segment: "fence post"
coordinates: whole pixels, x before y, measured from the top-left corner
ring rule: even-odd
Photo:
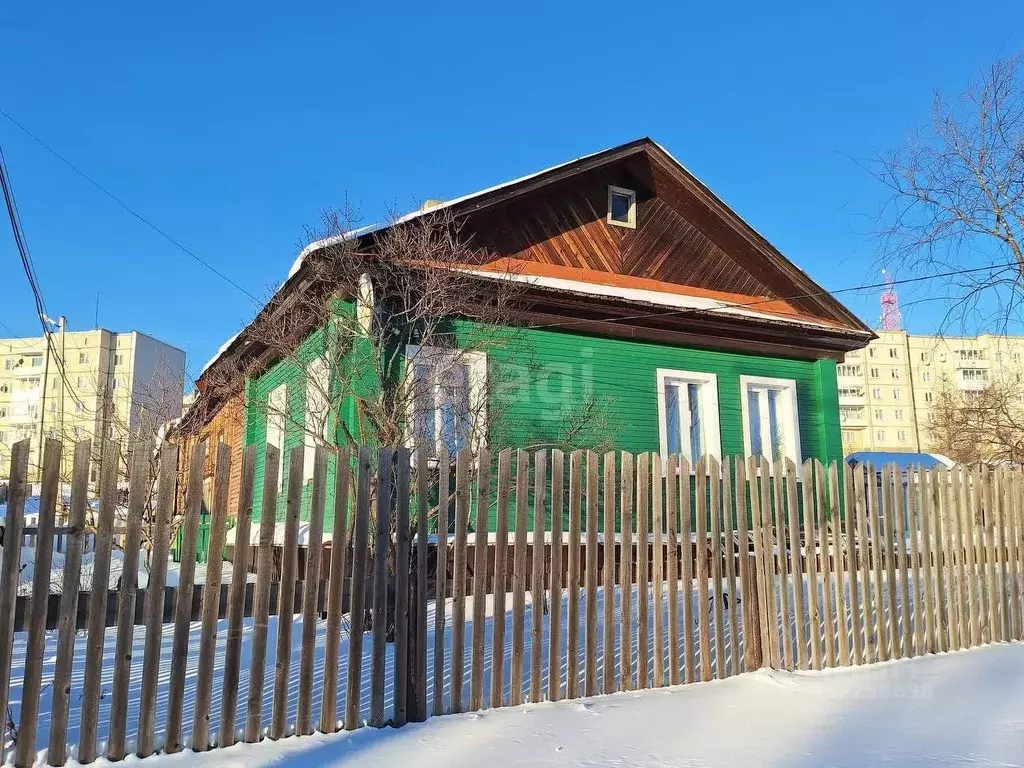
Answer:
[[[764,666],[765,655],[762,648],[760,606],[757,587],[761,565],[757,556],[741,552],[741,557],[745,557],[748,567],[742,571],[742,611],[744,646],[744,671],[756,670]]]

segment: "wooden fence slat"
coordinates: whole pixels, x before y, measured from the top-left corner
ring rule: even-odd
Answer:
[[[696,555],[697,604],[699,632],[700,676],[701,681],[712,680],[710,625],[710,605],[708,547],[708,503],[707,499],[708,467],[707,457],[701,457],[697,462],[695,468],[695,533]]]
[[[5,521],[4,554],[0,577],[0,711],[6,716],[10,699],[10,690],[14,636],[14,620],[20,570],[22,532],[24,528],[24,511],[25,499],[28,494],[28,460],[30,448],[29,438],[16,443],[11,447],[7,511]]]
[[[281,577],[278,598],[277,627],[273,705],[269,737],[276,740],[288,735],[288,718],[294,610],[295,587],[297,579],[297,540],[302,498],[304,451],[294,448],[289,455],[283,548],[281,558]]]
[[[820,460],[815,460],[815,474],[818,548],[819,554],[819,569],[822,579],[821,605],[824,634],[825,666],[830,668],[836,666],[836,631],[832,603],[832,566],[830,554],[830,532],[832,520],[829,513],[830,509],[824,468]]]
[[[515,706],[521,705],[523,696],[525,636],[526,567],[527,563],[529,494],[529,453],[520,449],[517,453],[516,493],[516,516],[514,542],[513,575],[512,582],[513,589],[512,642],[510,696],[510,705]]]
[[[919,468],[909,467],[907,472],[908,537],[913,599],[913,655],[921,655],[925,654],[924,625],[924,613],[922,601],[920,562],[920,512],[918,488],[920,480]]]
[[[344,583],[347,570],[347,561],[349,520],[348,507],[351,478],[351,451],[347,446],[339,450],[336,460],[335,493],[333,512],[330,569],[328,579],[326,612],[327,616],[324,657],[323,692],[319,729],[323,733],[334,733],[338,728],[337,711],[338,678],[340,663],[340,642],[343,614]]]
[[[637,504],[636,517],[637,539],[637,596],[637,688],[642,690],[649,686],[649,630],[650,562],[649,509],[650,477],[650,454],[642,453],[636,457],[636,500]]]
[[[306,552],[306,560],[301,601],[301,611],[302,621],[296,731],[296,735],[308,735],[313,732],[312,715],[315,654],[316,649],[317,607],[319,594],[326,496],[327,450],[324,446],[317,446],[314,451],[312,485],[309,512],[309,531]],[[323,679],[316,681],[322,685]]]
[[[562,537],[563,514],[564,453],[558,449],[552,449],[551,455],[551,559],[549,572],[550,576],[550,606],[548,699],[555,702],[562,698],[561,677],[560,667],[562,634],[561,621],[563,535]]]
[[[269,627],[270,585],[273,556],[278,490],[278,480],[281,455],[275,446],[267,445],[265,455],[257,556],[257,576],[253,601],[253,626],[252,655],[250,662],[244,741],[248,743],[257,743],[260,739],[262,728],[262,699]]]
[[[123,543],[123,556],[117,603],[117,624],[115,644],[115,662],[113,678],[109,733],[106,755],[111,761],[122,760],[126,754],[125,744],[126,736],[128,697],[134,635],[134,623],[137,589],[141,526],[150,485],[149,447],[140,445],[133,450],[130,473],[127,526]]]
[[[804,578],[803,558],[801,552],[801,536],[798,489],[797,483],[799,474],[796,463],[791,459],[786,459],[785,466],[788,508],[789,562],[793,585],[793,614],[795,634],[795,656],[792,662],[796,668],[803,670],[808,669],[807,627],[805,621]]]
[[[998,572],[999,622],[1000,640],[1004,641],[1010,639],[1010,609],[1008,601],[1008,574],[1006,566],[1007,560],[1006,556],[1007,548],[1004,508],[1003,478],[1004,474],[1002,467],[996,467],[992,473],[993,491],[993,506],[995,513],[995,539],[997,547],[996,566]]]
[[[948,640],[949,636],[947,604],[946,575],[946,567],[945,522],[943,518],[943,490],[946,485],[947,472],[941,468],[933,468],[930,480],[933,545],[933,551],[935,559],[936,593],[936,651],[949,651]]]
[[[933,512],[930,485],[931,474],[922,467],[918,469],[918,498],[920,537],[922,560],[922,576],[924,596],[924,637],[926,653],[933,653],[937,651],[935,618],[934,555],[931,532]]]
[[[682,623],[684,674],[684,682],[689,683],[696,682],[696,665],[694,635],[694,615],[693,611],[694,589],[693,573],[694,569],[693,554],[690,481],[691,469],[687,460],[683,457],[680,461],[680,468],[678,480],[679,494],[679,508],[681,516],[680,536],[682,548],[681,564],[682,568],[681,581],[683,590],[682,607]]]
[[[506,601],[507,581],[506,577],[508,546],[510,477],[511,450],[506,448],[499,453],[498,461],[496,538],[493,577],[493,598],[494,604],[492,638],[491,691],[490,706],[496,708],[504,705],[504,659],[505,653]]]
[[[949,475],[950,481],[949,498],[950,520],[954,541],[953,549],[954,555],[954,578],[957,586],[956,595],[956,615],[958,647],[966,648],[971,645],[969,620],[967,609],[967,594],[963,516],[959,506],[963,485],[961,472],[956,467]]]
[[[1011,473],[1012,477],[1012,514],[1014,522],[1016,555],[1014,565],[1018,579],[1024,578],[1024,505],[1022,497],[1024,490],[1024,481],[1021,470],[1015,468]],[[1018,603],[1021,611],[1021,624],[1015,639],[1024,639],[1024,604]],[[1024,600],[1024,589],[1022,589],[1020,599]]]
[[[373,467],[371,452],[367,446],[360,446],[357,463],[355,516],[353,530],[352,574],[350,584],[350,614],[349,653],[347,667],[345,710],[345,729],[351,731],[361,726],[361,701],[364,633],[365,625],[365,598],[367,587],[367,564],[369,553],[371,490]]]
[[[620,676],[619,689],[625,691],[633,689],[632,655],[633,649],[632,643],[633,541],[632,537],[634,473],[633,455],[622,451],[621,458],[620,500],[621,518],[621,538],[619,571],[620,605],[620,621],[619,658]],[[552,563],[552,576],[556,575],[559,570]],[[554,668],[556,656],[551,653],[552,668]],[[552,605],[558,604],[553,595]]]
[[[757,622],[756,636],[759,641],[758,652],[762,666],[771,666],[771,641],[768,629],[767,618],[768,608],[766,590],[765,541],[763,507],[761,500],[762,491],[760,457],[750,456],[747,461],[749,484],[751,524],[750,528],[754,551],[753,561],[754,567],[752,590],[749,601],[751,605],[758,607],[755,618]]]
[[[911,575],[907,557],[907,512],[903,488],[902,473],[900,469],[894,467],[894,482],[896,487],[894,513],[895,517],[896,547],[896,556],[899,573],[901,610],[902,648],[902,656],[907,659],[913,655],[912,611],[914,607],[910,600],[910,579]]]
[[[996,555],[995,538],[995,503],[992,478],[987,464],[981,468],[982,485],[984,493],[984,500],[985,556],[988,603],[988,617],[990,641],[996,642],[1000,641],[998,598],[999,588],[995,566]]]
[[[226,443],[220,443],[217,447],[215,463],[214,492],[205,585],[203,591],[196,696],[190,747],[195,751],[204,751],[209,748],[211,700],[215,667],[217,622],[219,618],[222,574],[222,554],[224,549],[231,466],[231,447]],[[131,641],[131,618],[134,612],[132,605],[127,617],[129,622],[127,642]],[[127,690],[127,672],[124,681]]]
[[[874,584],[874,598],[876,657],[879,662],[889,660],[888,641],[889,637],[885,599],[885,587],[884,538],[881,532],[883,517],[880,494],[885,493],[878,485],[879,472],[871,465],[867,464],[867,479],[868,488],[867,501],[868,522],[870,526],[871,550]]]
[[[115,441],[106,441],[101,459],[100,494],[100,506],[95,542],[92,585],[89,604],[89,620],[79,737],[78,761],[84,763],[92,762],[97,755],[96,735],[103,668],[102,664],[114,519],[115,515],[119,458],[119,444]],[[171,721],[176,714],[180,725],[181,689],[184,683],[182,670],[177,681],[172,677],[169,695],[168,716]],[[201,480],[189,480],[194,498],[198,500]],[[199,451],[198,474],[205,451],[205,447]],[[176,736],[169,752],[178,748]],[[195,501],[196,521],[198,526],[198,501]]]
[[[67,762],[67,723],[70,710],[71,688],[70,684],[73,668],[76,624],[84,547],[86,510],[88,502],[88,487],[92,440],[84,440],[75,444],[70,505],[70,535],[67,543],[58,621],[58,636],[51,708],[51,723],[47,756],[50,765],[61,766]],[[141,697],[144,708],[147,697],[145,677]],[[165,451],[173,450],[175,455],[175,472],[177,447]],[[140,744],[143,730],[140,726]],[[15,503],[12,497],[8,503]]]
[[[543,449],[534,453],[534,507],[531,558],[530,598],[531,606],[531,646],[530,701],[535,703],[542,700],[543,682],[543,619],[546,605],[544,588],[545,542],[545,510],[547,452]]]
[[[847,570],[844,559],[844,543],[845,539],[842,528],[842,509],[840,501],[840,488],[837,462],[833,461],[829,467],[830,513],[832,528],[832,545],[833,579],[838,646],[838,664],[847,667],[850,663],[849,634],[847,616],[845,574]]]
[[[875,620],[872,578],[873,574],[872,561],[875,551],[869,533],[868,525],[870,514],[870,501],[871,493],[866,493],[868,478],[873,482],[874,476],[867,473],[867,467],[862,464],[856,467],[854,475],[857,524],[859,542],[858,547],[863,591],[862,596],[865,663],[870,664],[876,662],[878,637]]]
[[[233,746],[236,740],[235,731],[242,646],[244,606],[249,558],[252,509],[254,498],[254,482],[257,445],[247,446],[243,453],[239,493],[235,519],[236,523],[231,582],[228,598],[228,623],[226,635],[224,670],[222,681],[222,700],[218,739],[218,747]],[[325,667],[325,682],[329,674],[336,674],[335,670]],[[166,527],[158,537],[158,542],[167,537]],[[168,489],[173,498],[173,477]],[[164,568],[166,568],[166,542],[164,542]],[[162,613],[163,591],[161,587],[160,604]],[[161,489],[158,499],[162,500],[165,491]],[[147,612],[149,608],[150,595],[147,591]],[[159,643],[159,628],[154,635]],[[159,652],[155,657],[155,663],[159,664]],[[147,616],[147,632],[150,626]],[[147,637],[147,652],[150,645]]]
[[[487,579],[490,491],[490,473],[491,457],[486,447],[480,446],[478,450],[476,475],[477,487],[474,550],[472,649],[471,658],[471,680],[470,709],[475,711],[483,708],[485,661],[484,649],[486,638],[485,630],[487,595],[486,583]]]
[[[414,585],[415,603],[413,613],[416,625],[410,652],[410,667],[409,716],[413,722],[424,722],[428,717],[427,696],[428,587],[428,524],[430,487],[428,469],[428,457],[425,444],[418,448],[416,464],[417,498],[415,577]]]
[[[375,531],[372,555],[372,609],[370,713],[367,725],[379,728],[385,725],[385,680],[389,599],[389,582],[387,562],[391,547],[390,524],[396,489],[394,485],[394,450],[382,447],[378,452],[377,494],[375,509]]]
[[[652,454],[651,479],[651,494],[653,541],[653,596],[652,600],[654,647],[653,670],[653,687],[665,686],[664,665],[665,648],[664,643],[664,568],[665,556],[663,535],[664,527],[662,492],[662,467],[660,454]]]
[[[602,555],[600,559],[603,609],[602,634],[602,692],[607,693],[615,692],[615,626],[614,617],[615,597],[614,593],[615,581],[615,501],[616,473],[614,452],[607,452],[603,458],[603,536]]]
[[[990,642],[991,637],[987,611],[988,605],[988,583],[986,562],[985,518],[987,514],[987,507],[981,473],[977,467],[971,471],[971,504],[973,512],[973,546],[976,570],[977,594],[978,601],[975,606],[979,628],[978,644]]]
[[[981,563],[978,546],[980,529],[979,523],[980,515],[977,484],[975,482],[976,476],[965,468],[960,468],[963,489],[962,493],[965,499],[963,506],[962,515],[965,537],[965,556],[968,575],[968,585],[969,619],[971,627],[971,645],[980,645],[983,641],[983,595],[981,579]]]
[[[41,677],[46,636],[46,614],[50,583],[56,508],[58,502],[62,445],[58,440],[48,439],[44,442],[41,491],[39,503],[32,593],[22,687],[21,710],[18,725],[14,764],[20,768],[29,768],[35,761],[36,754],[35,743],[40,703]]]
[[[597,644],[598,522],[598,458],[595,452],[588,450],[586,472],[586,557],[585,572],[586,594],[585,639],[585,696],[592,696],[598,694],[597,677]]]
[[[748,600],[748,588],[755,583],[756,577],[749,573],[750,563],[750,539],[747,506],[746,462],[738,457],[735,462],[735,492],[734,497],[736,506],[738,565],[740,588],[742,592],[743,639],[744,645],[741,666],[742,671],[753,671],[747,667],[747,660],[753,657],[750,646],[752,645],[752,623],[757,623],[759,619],[752,610],[754,600]]]
[[[392,472],[395,484],[393,501],[395,521],[393,616],[394,637],[393,654],[392,726],[399,727],[405,725],[408,720],[409,655],[410,621],[409,580],[411,563],[410,552],[410,526],[411,460],[409,448],[399,446],[392,455],[394,464]],[[388,545],[390,549],[390,524]]]
[[[717,679],[723,679],[726,675],[724,633],[724,610],[723,603],[724,593],[722,581],[722,545],[720,480],[721,474],[718,461],[713,456],[709,456],[707,464],[709,473],[710,503],[711,550],[710,555],[711,576],[714,586],[712,604],[714,616],[715,664],[715,674]]]
[[[730,660],[728,674],[735,675],[739,670],[739,632],[737,610],[737,590],[735,546],[735,514],[733,476],[733,461],[731,457],[722,457],[722,508],[723,530],[725,538],[724,549],[726,586],[728,606],[728,617]],[[688,533],[684,539],[684,556],[688,559],[690,551]],[[683,507],[684,518],[689,518],[689,505],[688,500]],[[689,583],[687,582],[687,602],[692,602]],[[688,478],[686,478],[686,490],[689,490]],[[686,527],[687,533],[690,527],[687,523]]]
[[[767,642],[771,664],[775,668],[781,667],[776,581],[776,542],[773,534],[772,507],[772,469],[767,459],[762,457],[760,465],[760,497],[763,544],[762,548],[763,578],[763,609],[762,614],[765,618],[767,634],[761,635]]]
[[[680,681],[680,664],[678,606],[678,581],[679,577],[678,560],[677,524],[679,509],[677,496],[678,488],[678,480],[681,470],[679,456],[670,456],[666,466],[665,476],[666,480],[665,507],[667,559],[666,573],[668,608],[667,614],[668,632],[669,685],[677,685]]]
[[[955,567],[955,525],[953,521],[954,510],[951,505],[951,482],[954,474],[946,471],[941,477],[939,492],[939,513],[943,534],[941,543],[943,556],[944,572],[947,587],[946,608],[947,649],[952,650],[960,647],[959,628],[957,614],[957,588]]]
[[[444,707],[445,653],[446,642],[445,631],[448,588],[447,583],[448,565],[450,561],[448,540],[450,495],[450,457],[443,448],[439,453],[437,467],[438,496],[437,521],[437,547],[435,585],[434,662],[432,715],[442,714],[446,711]]]
[[[569,516],[567,564],[566,681],[566,694],[569,699],[577,698],[579,694],[579,651],[580,555],[582,499],[581,452],[577,450],[570,453],[569,478]]]
[[[845,493],[844,500],[844,517],[849,587],[849,607],[852,637],[851,660],[852,665],[860,665],[864,663],[861,615],[862,594],[859,589],[859,561],[863,554],[858,539],[854,516],[856,495],[852,468],[843,462],[843,477]]]
[[[1004,517],[1006,525],[1006,543],[1007,547],[1005,558],[1009,588],[1010,620],[1010,633],[1007,639],[1016,640],[1021,637],[1021,595],[1019,579],[1021,575],[1018,566],[1018,535],[1014,495],[1015,489],[1015,478],[1018,472],[1015,468],[1010,468],[1005,471],[1003,488],[1004,496]]]
[[[785,473],[785,460],[777,459],[774,464],[773,473],[774,503],[773,501],[775,536],[778,543],[776,560],[778,572],[779,609],[781,640],[781,667],[792,670],[795,665],[793,649],[793,640],[790,598],[787,525],[787,514],[784,495]]]
[[[822,667],[822,628],[819,607],[817,540],[816,529],[817,505],[816,505],[814,461],[808,458],[803,465],[804,545],[806,564],[809,629],[811,652],[811,668],[819,671]]]
[[[902,658],[902,647],[900,641],[899,618],[900,613],[898,605],[895,554],[895,541],[896,537],[894,508],[896,491],[894,485],[898,481],[894,474],[898,471],[891,463],[883,468],[883,507],[884,521],[883,525],[889,618],[889,646],[891,658],[898,659]]]

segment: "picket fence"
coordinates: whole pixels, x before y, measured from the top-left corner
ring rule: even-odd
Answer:
[[[297,583],[298,528],[302,506],[303,451],[291,452],[283,547],[274,538],[277,487],[261,488],[259,523],[253,523],[255,447],[244,451],[231,582],[223,592],[219,568],[207,573],[198,628],[193,628],[193,586],[206,445],[198,444],[189,458],[178,591],[165,589],[179,456],[176,446],[163,447],[157,471],[157,531],[146,592],[136,590],[142,510],[149,490],[149,456],[139,450],[132,463],[122,579],[117,590],[116,653],[103,655],[118,459],[109,447],[103,457],[92,585],[80,595],[88,603],[84,677],[80,697],[71,694],[90,446],[86,440],[77,446],[53,680],[43,680],[47,600],[30,601],[26,634],[13,632],[20,553],[6,551],[0,576],[0,713],[14,700],[12,762],[31,766],[42,743],[48,765],[193,749],[199,751],[267,738],[403,724],[435,715],[722,678],[761,667],[812,669],[869,663],[1021,638],[1024,525],[1022,472],[1007,468],[911,470],[847,466],[704,457],[691,468],[685,459],[647,454],[502,450],[493,464],[487,449],[430,459],[402,448],[340,452],[335,484],[330,566],[322,560],[328,456],[322,447],[315,454],[305,572]],[[35,594],[47,593],[62,444],[46,441],[35,557]],[[26,440],[13,446],[5,541],[21,541],[29,445]],[[210,536],[212,553],[223,551],[228,510],[229,449],[217,446]],[[138,596],[144,599],[145,650],[139,671],[131,652]],[[170,669],[160,670],[166,599],[175,602]],[[250,603],[245,596],[251,525],[258,525],[256,584]],[[278,599],[301,594],[297,603],[278,605],[277,637],[270,638],[271,574],[279,572]],[[113,679],[106,741],[97,737],[101,682]],[[43,683],[53,685],[48,740],[38,733]],[[11,696],[14,642],[26,644],[20,692]],[[142,678],[137,723],[128,724],[129,680]],[[199,631],[196,678],[185,675],[191,632]],[[81,706],[77,748],[67,745],[71,706]],[[297,710],[289,710],[292,664],[298,661]],[[187,684],[194,686],[191,724],[182,722]],[[270,447],[264,477],[277,478],[278,451]],[[247,697],[239,701],[241,666],[249,659]],[[220,712],[210,711],[215,675],[220,677]],[[161,676],[168,681],[166,708],[156,705]],[[297,659],[292,649],[295,617],[302,623]],[[264,712],[264,680],[274,688],[270,712]],[[245,614],[254,618],[244,653],[242,625]],[[218,618],[226,606],[227,630],[218,638]],[[268,644],[274,640],[274,664],[267,668]],[[313,672],[322,654],[323,675]]]

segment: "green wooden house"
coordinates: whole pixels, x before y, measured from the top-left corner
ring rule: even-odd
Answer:
[[[486,443],[492,451],[507,446],[619,449],[681,455],[691,460],[701,455],[833,460],[842,459],[835,361],[874,338],[871,330],[781,253],[653,140],[641,139],[448,202],[429,206],[385,227],[374,227],[339,238],[367,250],[390,230],[441,216],[456,222],[476,255],[465,271],[497,291],[510,281],[517,283],[507,328],[492,328],[487,346],[471,342],[481,323],[469,317],[451,317],[444,346],[432,347],[407,329],[395,328],[392,368],[415,390],[401,439],[435,454]],[[324,406],[310,388],[310,370],[330,379],[336,372],[317,362],[330,344],[331,324],[299,328],[302,341],[290,357],[272,353],[254,334],[258,323],[294,323],[298,299],[323,279],[315,261],[339,241],[315,242],[303,251],[286,281],[254,323],[225,345],[201,376],[199,386],[207,420],[225,401],[245,393],[245,445],[258,444],[257,488],[262,481],[264,447],[269,441],[288,455],[314,445],[302,424]],[[370,297],[387,289],[371,285],[335,286],[337,314],[382,323]],[[323,439],[337,441],[341,433],[366,437],[356,397],[343,398]],[[367,391],[390,385],[379,376],[363,376]],[[361,354],[358,338],[345,346],[347,356]],[[245,370],[244,379],[223,372]]]

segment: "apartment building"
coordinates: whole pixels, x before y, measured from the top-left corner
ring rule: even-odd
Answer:
[[[44,337],[0,339],[0,479],[7,476],[12,444],[31,437],[30,482],[39,481],[42,437],[61,438],[65,443],[62,474],[67,477],[71,471],[74,443],[85,438],[93,438],[94,446],[90,480],[97,482],[99,458],[104,440],[116,439],[127,445],[128,437],[146,432],[181,413],[185,360],[185,352],[137,331],[121,333],[108,330],[66,331],[61,323],[49,346]]]
[[[865,450],[880,451],[933,452],[928,429],[928,416],[937,388],[948,385],[966,391],[979,390],[1002,377],[1012,377],[1019,382],[1024,374],[1024,336],[1000,336],[985,334],[975,337],[944,337],[912,335],[902,331],[878,331],[878,338],[866,348],[849,353],[837,367],[843,448],[846,453]]]

